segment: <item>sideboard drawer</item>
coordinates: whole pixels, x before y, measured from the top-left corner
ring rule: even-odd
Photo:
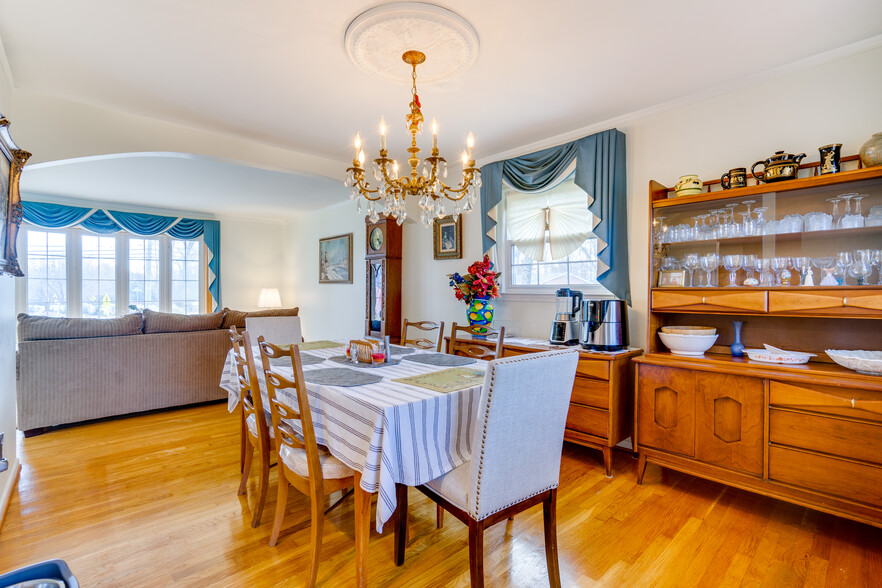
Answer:
[[[605,360],[580,359],[577,365],[577,374],[580,375],[596,378],[602,380],[609,380],[609,370],[610,362]]]
[[[832,289],[828,290],[798,291],[769,291],[769,311],[774,312],[784,312],[798,314],[833,314],[845,316],[856,315],[882,315],[882,293],[874,291]]]
[[[651,295],[651,302],[652,310],[728,311],[735,310],[754,312],[766,312],[768,308],[768,301],[767,292],[763,291],[734,292],[722,290],[703,290],[669,291],[652,290]]]
[[[858,388],[845,388],[808,384],[787,383],[772,380],[770,384],[770,405],[861,419],[882,422],[882,393]]]
[[[876,506],[882,506],[882,468],[834,458],[812,453],[773,446],[769,446],[769,476],[771,480],[787,483],[827,494]]]
[[[566,421],[566,428],[605,438],[609,435],[608,428],[609,414],[607,411],[571,404]]]
[[[610,387],[608,382],[577,376],[575,379],[571,398],[571,402],[603,409],[609,409],[609,403]]]
[[[808,414],[772,408],[770,414],[769,438],[772,443],[810,450],[878,464],[882,465],[882,425],[825,416]]]

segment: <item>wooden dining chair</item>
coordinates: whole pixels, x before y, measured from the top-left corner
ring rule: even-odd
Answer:
[[[315,586],[322,541],[325,509],[325,497],[332,493],[354,488],[354,471],[317,444],[305,385],[299,348],[294,344],[283,349],[266,341],[261,336],[258,340],[269,400],[275,443],[279,459],[279,477],[277,503],[274,523],[269,545],[274,546],[278,539],[286,508],[289,484],[310,498],[311,507],[310,558],[308,568],[308,586]],[[270,361],[290,357],[293,374],[293,379],[286,378],[273,370]],[[295,434],[292,423],[299,422],[302,435]],[[287,399],[296,396],[296,409]],[[279,391],[287,391],[283,398]]]
[[[259,525],[266,499],[269,482],[269,471],[271,463],[271,442],[272,433],[267,422],[267,413],[264,409],[250,337],[247,331],[239,333],[235,326],[230,326],[230,333],[239,383],[242,426],[240,431],[243,438],[244,453],[241,457],[241,478],[238,495],[246,494],[248,480],[255,453],[257,453],[259,464],[258,494],[253,512],[251,525],[255,528]]]
[[[418,488],[422,492],[468,526],[471,587],[483,587],[483,537],[485,529],[533,506],[543,504],[546,561],[550,586],[561,586],[558,562],[556,525],[557,492],[564,431],[579,355],[575,349],[563,349],[541,353],[524,355],[491,361],[487,368],[478,407],[478,418],[473,431],[471,460]],[[399,515],[395,528],[396,563],[403,564],[407,521],[407,493],[398,491]]]
[[[459,326],[454,322],[451,329],[449,348],[449,354],[459,354],[478,359],[488,360],[503,358],[503,350],[505,326],[497,330],[487,326],[469,325]],[[491,344],[495,337],[496,345],[491,348],[474,344],[474,337],[485,337]],[[467,334],[472,335],[470,340],[461,337]]]
[[[440,352],[442,347],[444,332],[444,322],[437,323],[430,321],[424,321],[412,322],[405,318],[403,322],[401,340],[400,344],[403,346],[411,345],[421,349],[430,349],[435,346],[436,351]],[[411,339],[407,339],[407,332],[409,327],[425,332],[438,331],[437,340],[435,344],[429,339],[421,336]]]

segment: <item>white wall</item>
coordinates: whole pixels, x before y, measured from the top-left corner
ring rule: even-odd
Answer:
[[[630,279],[632,293],[631,344],[645,346],[648,284],[648,182],[652,179],[672,186],[680,174],[697,173],[703,179],[713,179],[735,166],[749,166],[756,160],[764,159],[780,148],[793,153],[807,152],[807,161],[818,160],[817,147],[838,141],[843,144],[842,154],[855,154],[872,133],[882,131],[882,112],[875,105],[882,94],[882,49],[876,49],[682,106],[614,124],[627,135]],[[307,254],[306,265],[295,267],[297,301],[306,316],[335,316],[332,309],[349,305],[337,321],[326,332],[342,336],[360,331],[364,304],[364,287],[332,287],[318,286],[315,253],[317,238],[358,229],[354,256],[357,261],[364,257],[363,224],[351,201],[300,218],[288,238],[293,251]],[[463,270],[481,255],[479,212],[464,215],[464,258],[460,260],[432,260],[432,229],[410,221],[404,229],[403,315],[410,318],[465,322],[465,307],[454,299],[445,274]],[[494,302],[497,312],[494,323],[524,336],[545,338],[554,312],[553,300],[534,302],[507,301],[504,297]],[[418,219],[415,204],[408,214]]]
[[[284,228],[282,222],[231,219],[221,217],[221,286],[222,306],[238,310],[256,310],[260,288],[271,287],[280,288],[284,301],[290,297],[283,284],[282,265],[283,252],[282,247]]]

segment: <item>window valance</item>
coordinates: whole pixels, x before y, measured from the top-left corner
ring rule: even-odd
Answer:
[[[196,239],[201,235],[211,256],[208,262],[209,276],[209,284],[208,288],[213,300],[213,310],[221,308],[220,281],[220,221],[173,217],[90,208],[29,201],[22,201],[23,219],[30,224],[44,228],[67,228],[77,226],[96,233],[112,233],[124,230],[140,236],[151,236],[166,233],[177,239]]]
[[[525,192],[533,192],[550,186],[564,174],[571,163],[576,160],[574,183],[589,195],[588,210],[599,220],[593,231],[598,240],[598,260],[608,268],[598,276],[598,281],[620,299],[630,302],[630,290],[628,262],[625,145],[625,134],[615,129],[610,129],[569,143],[520,157],[488,164],[481,168],[482,181],[481,196],[483,247],[486,253],[496,244],[496,208],[502,200],[503,180],[516,189]]]

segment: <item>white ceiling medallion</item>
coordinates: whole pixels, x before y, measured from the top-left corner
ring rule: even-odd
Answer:
[[[397,83],[411,82],[411,69],[402,65],[402,54],[409,50],[417,50],[427,54],[426,62],[420,66],[420,82],[427,83],[449,80],[464,71],[473,64],[477,56],[479,44],[476,31],[464,18],[449,10],[432,4],[417,2],[397,2],[374,7],[357,16],[347,27],[344,42],[347,53],[352,61],[363,71],[373,77]]]

